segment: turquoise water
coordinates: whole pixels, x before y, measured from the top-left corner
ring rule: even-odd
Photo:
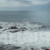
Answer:
[[[3,22],[3,21],[8,22],[17,22],[28,21],[41,23],[45,25],[50,26],[50,12],[45,11],[47,12],[41,11],[36,11],[38,12],[32,11],[33,12],[27,11],[0,11],[0,21]]]

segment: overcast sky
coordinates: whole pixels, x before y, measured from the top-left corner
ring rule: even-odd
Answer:
[[[0,11],[12,11],[10,10],[15,11],[50,11],[50,0],[0,0]]]

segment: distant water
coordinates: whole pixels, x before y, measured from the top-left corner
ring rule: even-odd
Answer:
[[[3,21],[6,22],[21,22],[25,21],[34,22],[41,23],[47,26],[50,26],[50,12],[44,11],[46,12],[42,11],[31,11],[33,12],[27,11],[0,11],[0,21],[3,22]]]

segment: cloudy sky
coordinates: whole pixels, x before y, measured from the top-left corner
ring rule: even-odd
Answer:
[[[50,0],[0,0],[0,11],[12,11],[10,10],[15,11],[50,11]]]

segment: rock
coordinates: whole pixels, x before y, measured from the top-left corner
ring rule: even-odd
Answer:
[[[34,50],[34,48],[31,48],[31,50]]]
[[[17,50],[21,48],[22,47],[18,47],[14,46],[14,47],[7,49],[10,50],[8,49],[13,50]]]
[[[50,49],[44,49],[46,50],[50,50]]]
[[[2,29],[1,25],[0,28],[1,29]]]
[[[2,30],[5,31],[9,29],[7,29]]]
[[[10,45],[5,49],[10,50],[16,50],[21,48],[22,47],[18,47],[11,45]]]
[[[7,48],[12,45],[8,44],[6,45],[2,45],[1,47],[5,49],[6,48]]]
[[[15,46],[11,47],[11,46],[5,49],[10,50],[16,50],[21,48],[22,47],[17,47]]]
[[[46,49],[48,47],[41,47],[41,49]]]
[[[42,26],[41,28],[46,28],[46,26]]]
[[[19,31],[21,30],[16,30],[12,31],[9,32],[14,33]]]
[[[21,28],[19,29],[23,31],[27,30],[25,27],[23,27]]]
[[[0,47],[0,49],[11,50],[18,49],[22,48],[14,45],[6,44],[8,45],[4,45]]]
[[[13,27],[7,28],[10,29],[19,29],[15,26],[11,26]]]
[[[20,49],[22,47],[12,47],[15,49]]]
[[[48,50],[50,50],[50,49],[46,47],[42,47],[41,49]]]
[[[9,44],[5,45],[0,46],[0,50],[16,50],[21,48],[21,47]]]
[[[6,50],[4,48],[0,47],[0,50]]]
[[[4,44],[0,46],[0,50],[5,50],[5,48],[3,48]]]

